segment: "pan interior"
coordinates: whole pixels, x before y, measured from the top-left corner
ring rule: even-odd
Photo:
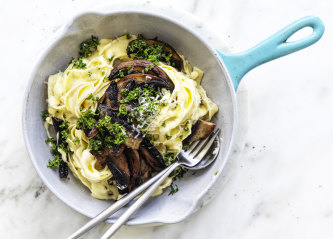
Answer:
[[[214,51],[196,35],[172,20],[150,14],[135,12],[119,12],[114,14],[104,15],[93,13],[81,15],[68,27],[66,31],[47,51],[37,66],[31,80],[24,103],[25,113],[23,117],[25,138],[30,156],[39,174],[47,186],[62,200],[72,208],[90,217],[95,216],[109,205],[110,201],[98,200],[90,196],[90,191],[71,175],[68,181],[60,180],[57,172],[46,167],[48,159],[51,158],[48,146],[44,142],[47,136],[40,115],[41,110],[47,108],[46,100],[47,96],[45,82],[48,76],[66,68],[70,59],[77,55],[79,43],[93,35],[103,38],[112,38],[126,33],[137,34],[141,33],[148,38],[158,37],[159,39],[168,43],[187,58],[192,66],[197,66],[205,72],[202,84],[208,95],[219,107],[219,111],[214,120],[222,132],[221,149],[217,160],[208,168],[198,171],[194,175],[190,172],[186,174],[184,178],[178,181],[179,192],[169,197],[167,192],[144,205],[128,223],[133,224],[143,224],[157,222],[170,223],[182,220],[186,215],[190,214],[200,201],[213,185],[215,181],[214,174],[224,166],[231,146],[235,119],[235,107],[234,92],[224,68],[219,61]],[[117,217],[120,212],[112,217],[110,221]]]

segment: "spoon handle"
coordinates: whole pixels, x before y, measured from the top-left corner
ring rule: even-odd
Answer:
[[[162,171],[146,182],[119,200],[115,202],[110,206],[103,211],[80,228],[67,238],[68,239],[74,239],[78,238],[95,226],[99,223],[105,220],[120,209],[145,190],[167,171],[173,165],[170,165],[170,166]]]
[[[140,198],[136,200],[134,204],[130,207],[128,208],[126,212],[122,214],[122,215],[105,233],[101,238],[102,239],[107,239],[111,237],[131,216],[134,213],[147,201],[156,190],[163,181],[179,166],[179,162],[175,162],[167,168],[166,172],[149,188],[142,194]]]

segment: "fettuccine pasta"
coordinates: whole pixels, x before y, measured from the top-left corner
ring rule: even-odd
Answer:
[[[67,122],[69,131],[66,141],[71,152],[67,154],[64,150],[59,149],[62,158],[68,165],[73,174],[90,190],[93,197],[100,199],[112,199],[116,200],[122,197],[111,172],[107,165],[101,167],[96,158],[90,151],[88,138],[83,130],[77,129],[77,119],[81,117],[83,112],[89,109],[96,111],[99,99],[103,98],[106,90],[110,84],[108,77],[115,65],[122,61],[130,61],[126,51],[127,46],[132,40],[137,39],[135,35],[126,35],[113,39],[101,39],[95,51],[88,57],[80,59],[85,66],[81,68],[75,67],[73,62],[63,71],[48,77],[48,111],[49,115],[46,119],[45,125],[47,129],[54,124],[52,116]],[[158,112],[145,129],[146,133],[152,136],[154,145],[162,155],[170,154],[177,155],[183,147],[183,142],[191,133],[192,127],[198,119],[210,120],[218,110],[217,105],[210,100],[200,84],[204,73],[197,67],[192,68],[186,59],[181,55],[183,62],[183,70],[179,71],[173,67],[162,62],[157,64],[167,75],[174,84],[174,90],[161,89],[162,95],[161,101],[166,103],[158,107]],[[173,180],[170,176],[153,195],[158,195],[162,193],[164,188],[168,187]]]

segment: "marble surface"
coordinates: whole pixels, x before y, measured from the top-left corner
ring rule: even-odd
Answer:
[[[312,14],[322,18],[326,26],[326,32],[320,42],[302,51],[267,64],[250,72],[241,83],[238,94],[240,104],[241,128],[237,141],[238,150],[242,152],[229,164],[224,173],[225,179],[217,196],[210,203],[183,222],[177,224],[154,227],[123,227],[114,238],[192,238],[226,238],[230,239],[243,238],[247,239],[276,238],[332,238],[333,234],[333,130],[332,123],[333,81],[330,71],[330,54],[333,50],[332,15],[333,3],[329,0],[298,0],[294,1],[280,0],[239,0],[235,1],[219,0],[164,0],[159,2],[185,10],[200,18],[217,32],[232,51],[245,50],[299,17]],[[22,1],[15,0],[2,2],[0,12],[2,34],[0,40],[0,47],[2,54],[0,72],[2,77],[0,91],[1,124],[0,149],[0,238],[64,238],[89,219],[68,207],[53,195],[44,185],[34,169],[25,149],[21,128],[21,112],[22,96],[31,70],[37,55],[45,48],[51,36],[76,13],[92,7],[92,1],[84,0],[64,1]],[[97,238],[110,226],[103,223],[83,238]],[[106,1],[93,1],[97,4]]]

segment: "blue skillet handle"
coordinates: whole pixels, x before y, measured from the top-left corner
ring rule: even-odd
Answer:
[[[262,64],[277,58],[284,56],[302,49],[311,45],[320,39],[324,32],[324,24],[318,17],[312,16],[306,16],[294,22],[252,48],[240,53],[231,54],[218,52],[228,70],[236,91],[241,80],[246,73],[252,69]],[[287,41],[294,33],[306,27],[311,27],[313,30],[312,34],[302,39],[296,41],[288,42]]]

